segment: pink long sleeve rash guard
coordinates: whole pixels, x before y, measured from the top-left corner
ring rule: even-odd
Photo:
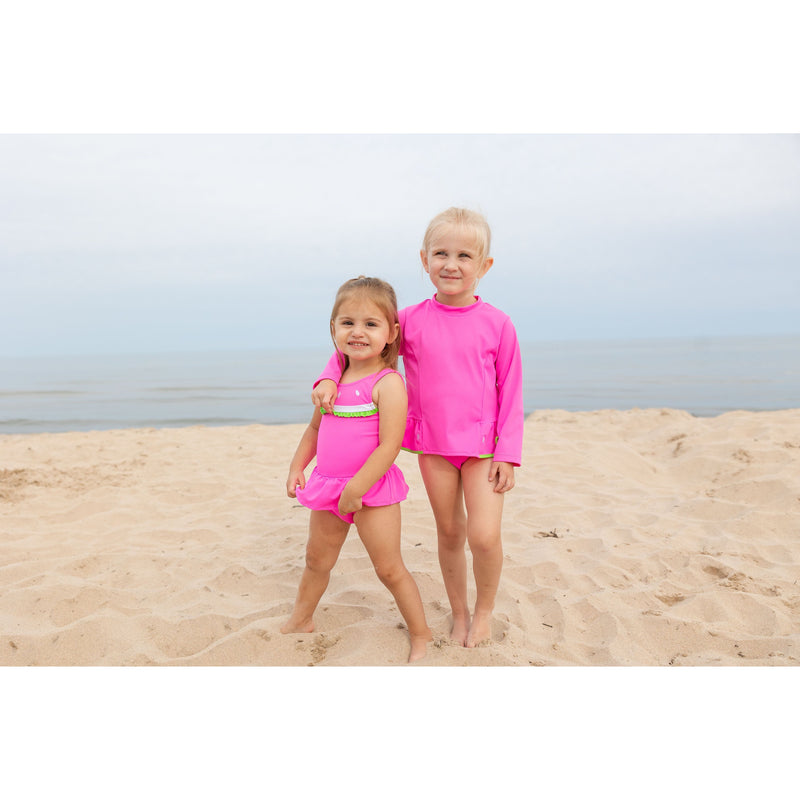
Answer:
[[[474,304],[464,307],[445,306],[433,298],[399,311],[402,339],[401,351],[409,398],[407,425],[402,447],[410,452],[455,456],[491,456],[496,460],[520,466],[524,417],[522,390],[521,356],[514,326],[506,314],[478,298]],[[341,374],[335,353],[316,383],[325,378],[338,382]]]

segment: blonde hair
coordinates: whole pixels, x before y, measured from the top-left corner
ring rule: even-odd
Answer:
[[[338,314],[342,304],[353,297],[362,297],[374,303],[382,313],[389,324],[390,328],[399,323],[399,318],[395,291],[391,285],[381,279],[363,276],[346,281],[337,292],[331,315],[330,326],[333,339],[334,321]],[[388,342],[380,354],[387,368],[397,369],[401,335],[399,331],[393,342]],[[348,367],[349,361],[348,357],[336,349],[342,373]]]
[[[491,230],[485,217],[478,212],[463,208],[451,207],[434,217],[429,224],[423,239],[423,250],[428,252],[433,244],[438,238],[443,228],[448,227],[455,227],[471,231],[475,234],[475,239],[481,260],[488,258],[490,253],[491,237]]]

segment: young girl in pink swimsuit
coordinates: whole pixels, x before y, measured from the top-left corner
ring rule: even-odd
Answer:
[[[422,264],[437,291],[433,298],[400,311],[401,350],[408,389],[409,407],[403,448],[419,454],[419,466],[437,525],[439,561],[453,617],[451,638],[471,648],[491,638],[491,619],[502,567],[501,524],[504,494],[514,486],[514,468],[521,463],[523,418],[521,359],[515,329],[509,317],[474,294],[478,283],[491,267],[489,226],[481,214],[453,207],[434,218],[428,226],[420,253]],[[312,396],[315,406],[329,409],[336,398],[336,383],[326,379],[335,376],[335,362],[329,362]],[[477,600],[472,615],[467,600],[466,542],[471,550]]]
[[[337,403],[323,410],[316,408],[291,462],[286,492],[311,510],[305,566],[292,614],[281,628],[282,633],[314,631],[313,614],[328,584],[331,572],[353,521],[379,577],[393,595],[408,628],[411,645],[409,662],[424,657],[431,637],[417,585],[402,561],[400,503],[409,493],[402,472],[394,463],[401,446],[406,423],[407,399],[403,378],[396,371],[400,332],[394,289],[383,281],[362,276],[344,283],[337,294],[330,322],[339,373]],[[317,463],[306,483],[304,470],[316,455]]]

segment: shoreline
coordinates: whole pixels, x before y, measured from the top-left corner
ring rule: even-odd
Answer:
[[[286,421],[264,422],[252,421],[230,422],[216,422],[199,420],[178,424],[139,424],[127,426],[79,428],[64,430],[0,432],[0,444],[4,437],[65,435],[76,434],[101,434],[131,431],[147,432],[160,431],[172,431],[188,429],[232,429],[268,427],[306,426],[308,421]],[[780,413],[798,411],[800,407],[791,406],[776,408],[735,408],[706,414],[680,408],[640,407],[634,406],[629,408],[605,408],[582,410],[569,410],[554,408],[541,408],[524,412],[525,420],[538,414],[555,413],[565,413],[577,415],[600,414],[635,413],[645,411],[667,411],[684,413],[695,419],[702,420],[711,420],[737,413],[760,414]]]
[[[403,557],[419,585],[429,623],[438,640],[420,666],[631,665],[798,665],[800,654],[800,409],[728,412],[711,418],[673,409],[578,411],[541,410],[526,416],[523,461],[504,513],[504,565],[490,646],[470,650],[448,643],[449,612],[437,561],[435,529],[414,456],[403,451],[397,460],[412,491],[403,505]],[[302,567],[308,511],[285,496],[285,471],[305,422],[268,425],[123,429],[85,432],[0,434],[0,665],[399,665],[405,662],[408,640],[391,597],[376,578],[355,530],[351,531],[318,612],[314,634],[282,635],[278,629],[291,607]]]

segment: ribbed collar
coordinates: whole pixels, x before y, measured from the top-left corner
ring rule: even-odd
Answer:
[[[434,294],[432,301],[434,308],[444,313],[467,313],[483,304],[483,302],[479,296],[476,296],[476,301],[468,306],[458,307],[446,305],[437,300]]]

